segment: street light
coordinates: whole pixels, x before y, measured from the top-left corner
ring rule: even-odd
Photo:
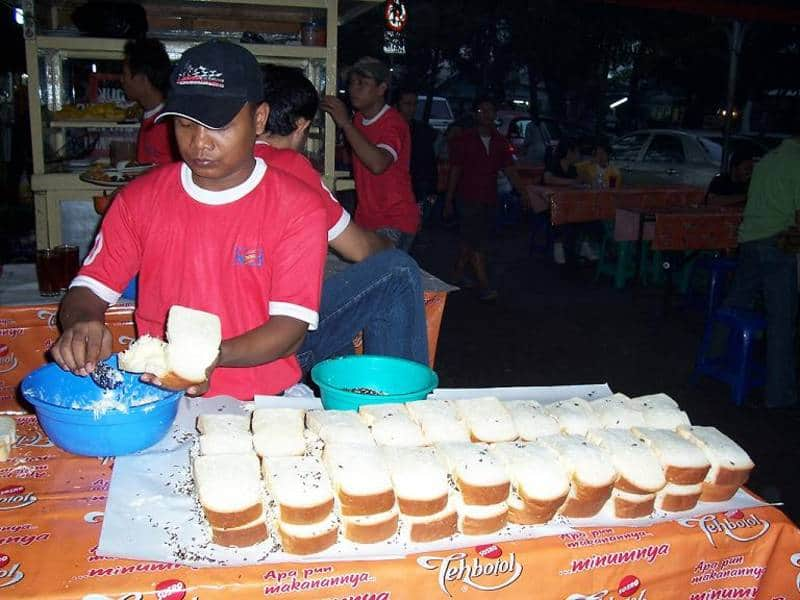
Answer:
[[[628,97],[624,97],[612,103],[609,106],[610,109],[614,109],[628,101]]]

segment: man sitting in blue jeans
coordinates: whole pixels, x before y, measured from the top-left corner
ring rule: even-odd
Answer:
[[[326,207],[329,246],[343,258],[354,263],[339,272],[327,276],[324,281],[317,329],[308,332],[296,355],[304,371],[308,371],[318,362],[335,355],[352,354],[354,338],[360,331],[364,331],[364,349],[366,353],[401,357],[428,364],[427,330],[420,270],[416,263],[406,252],[392,248],[392,244],[381,236],[358,226],[325,186],[318,173],[299,151],[305,146],[309,127],[317,111],[319,99],[316,90],[299,69],[271,65],[265,72],[265,100],[270,110],[265,132],[257,141],[254,154],[264,159],[268,166],[289,172],[319,192]]]

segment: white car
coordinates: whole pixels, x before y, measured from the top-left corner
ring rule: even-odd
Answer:
[[[430,126],[440,132],[444,132],[447,128],[454,120],[454,116],[448,101],[446,98],[439,96],[434,96],[432,100],[430,116],[428,123]],[[415,114],[415,119],[422,121],[427,96],[419,95],[417,101],[417,106]]]

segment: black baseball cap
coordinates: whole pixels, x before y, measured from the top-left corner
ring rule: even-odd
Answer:
[[[211,41],[192,47],[184,52],[174,69],[171,78],[171,86],[164,110],[157,116],[156,121],[169,116],[184,117],[210,129],[219,129],[227,125],[247,102],[259,103],[263,102],[263,76],[255,57],[246,49],[238,44],[222,41]]]
[[[357,60],[345,73],[345,79],[349,79],[350,75],[354,73],[367,77],[375,79],[379,83],[389,83],[391,77],[391,73],[388,67],[380,60],[369,56],[365,56]]]

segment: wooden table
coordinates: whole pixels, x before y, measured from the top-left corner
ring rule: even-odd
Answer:
[[[475,598],[534,598],[544,600],[570,598],[698,598],[797,598],[800,593],[800,531],[775,507],[760,507],[730,513],[709,513],[701,518],[637,528],[616,527],[576,529],[573,534],[500,544],[489,548],[470,546],[459,550],[435,551],[401,559],[370,562],[300,562],[229,568],[191,568],[175,564],[101,557],[96,553],[114,460],[78,457],[60,451],[43,435],[34,415],[17,416],[19,438],[7,463],[0,463],[0,597],[20,599],[149,600],[287,598],[360,598],[365,600]]]
[[[669,208],[647,207],[636,207],[618,208],[615,212],[615,240],[620,241],[630,241],[651,240],[653,250],[725,250],[737,247],[737,232],[742,219],[743,208],[739,207],[701,206],[695,207],[686,206]]]

